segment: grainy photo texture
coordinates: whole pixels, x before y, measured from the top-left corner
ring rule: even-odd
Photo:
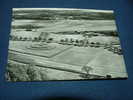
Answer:
[[[123,58],[123,55],[116,27],[115,21],[115,17],[113,11],[107,10],[80,9],[55,8],[13,8],[12,14],[12,18],[11,31],[9,39],[9,46],[8,61],[6,69],[6,80],[14,82],[19,81],[37,81],[60,80],[76,80],[97,79],[104,79],[123,78],[127,78],[127,75]]]

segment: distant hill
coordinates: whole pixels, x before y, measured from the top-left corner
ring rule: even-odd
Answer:
[[[89,11],[77,10],[13,10],[13,16],[12,14],[13,19],[26,19],[41,20],[53,20],[60,19],[58,20],[63,19],[61,20],[65,19],[78,20],[113,20],[115,18],[113,13],[111,12],[95,12],[91,11],[87,10]]]

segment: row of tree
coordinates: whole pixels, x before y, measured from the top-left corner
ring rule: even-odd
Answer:
[[[121,47],[117,46],[118,47],[111,45],[109,46],[105,46],[104,49],[108,49],[107,50],[119,55],[122,55],[123,54],[122,51]]]
[[[33,37],[35,38],[27,37],[23,37],[19,36],[21,37],[12,35],[10,36],[10,40],[17,41],[26,41],[41,42],[39,41],[45,42],[49,42],[47,43],[54,42],[52,41],[57,42],[64,45],[70,45],[81,46],[82,48],[82,46],[86,47],[90,46],[91,47],[101,47],[102,46],[109,51],[113,52],[120,55],[122,54],[122,52],[121,48],[117,47],[113,47],[112,44],[103,44],[99,42],[90,42],[89,40],[85,39],[86,40],[72,39],[73,38],[67,39],[69,38],[61,39],[60,41],[53,41],[55,40],[52,38],[47,38],[49,39],[38,37]]]
[[[49,42],[53,41],[53,38],[50,38],[46,40],[45,38],[37,37],[32,38],[30,37],[26,37],[18,36],[10,35],[9,39],[15,41],[36,41],[34,42],[45,41]]]
[[[69,45],[81,46],[85,46],[85,47],[89,46],[94,47],[100,47],[98,46],[103,45],[99,42],[90,42],[90,41],[86,39],[84,40],[75,39],[69,38],[71,39],[66,38],[65,39],[61,39],[60,42],[60,44]]]
[[[54,39],[52,38],[48,38],[48,39],[40,37],[33,37],[35,38],[28,37],[24,37],[20,36],[10,35],[9,39],[10,37],[10,40],[15,41],[31,41],[38,42],[42,41],[47,42],[54,42],[52,41],[57,42],[64,45],[68,45],[83,46],[89,46],[89,45],[93,47],[97,47],[103,44],[100,43],[98,42],[89,42],[89,40],[85,40],[73,39],[72,38],[68,39],[69,38],[62,39],[59,41],[54,41]]]
[[[75,39],[77,40],[71,39],[65,38],[67,39],[62,39],[60,40],[60,44],[69,45],[82,46],[87,47],[87,46],[99,48],[97,47],[104,47],[104,49],[107,49],[109,51],[113,52],[113,53],[121,55],[122,53],[122,49],[118,46],[113,46],[114,43],[110,42],[112,43],[108,44],[104,43],[105,44],[98,42],[89,42],[89,40],[84,39],[86,40],[81,40]],[[117,43],[114,44],[119,45]]]

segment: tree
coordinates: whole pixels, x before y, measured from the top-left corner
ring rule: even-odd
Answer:
[[[49,33],[47,32],[41,32],[40,36],[38,36],[43,38],[43,40],[47,41],[49,36]]]
[[[49,38],[47,41],[47,43],[49,43],[53,41],[53,38]]]
[[[79,43],[79,40],[77,38],[75,42],[78,43]]]
[[[46,39],[44,37],[42,41],[45,42],[46,42]]]
[[[49,38],[48,40],[51,41],[53,41],[53,38]]]
[[[106,75],[107,80],[108,79],[112,78],[112,76],[110,75]]]
[[[14,35],[10,36],[13,38],[10,39],[14,40]]]
[[[90,73],[91,70],[93,70],[93,68],[89,66],[85,65],[86,66],[83,66],[81,70],[85,72],[85,74],[81,74],[80,76],[84,78],[91,78],[92,75]]]
[[[79,34],[81,32],[75,31],[74,30],[74,34]]]
[[[68,38],[65,38],[65,42],[68,42]]]
[[[17,41],[18,39],[19,41],[18,36],[14,36],[14,40]]]
[[[21,41],[23,39],[20,35],[19,40]]]
[[[9,40],[12,40],[13,38],[11,34],[9,37]]]
[[[38,37],[34,37],[34,41],[38,41]]]
[[[70,41],[72,43],[75,41],[71,38]]]
[[[43,39],[40,37],[38,37],[38,40],[41,41]]]
[[[61,39],[60,42],[64,42],[64,39]]]
[[[89,44],[89,43],[88,39],[86,43]]]
[[[26,37],[25,36],[23,40],[26,41],[27,41],[28,38]]]
[[[94,45],[96,43],[92,42],[90,43]]]
[[[66,43],[64,44],[68,44],[68,38],[65,38],[64,42]]]
[[[82,40],[80,40],[80,45],[83,46],[84,45],[84,41]]]
[[[82,67],[82,70],[86,72],[87,75],[89,75],[91,70],[93,70],[93,68],[89,66],[86,66],[86,65]]]

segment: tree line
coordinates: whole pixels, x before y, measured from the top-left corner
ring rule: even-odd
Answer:
[[[56,43],[54,42],[64,45],[72,45],[82,47],[94,47],[96,48],[103,47],[103,48],[108,50],[109,51],[113,52],[113,53],[121,55],[122,54],[122,50],[121,47],[117,46],[113,46],[115,45],[119,45],[119,44],[111,42],[110,44],[103,43],[97,42],[93,42],[86,39],[82,40],[70,38],[71,39],[67,38],[61,39],[58,41],[54,40],[54,38],[48,38],[48,39],[40,37],[33,37],[35,38],[28,37],[24,37],[20,36],[10,35],[9,39],[13,41],[27,41],[38,42],[42,41],[40,42],[45,42],[49,43],[53,42]]]

